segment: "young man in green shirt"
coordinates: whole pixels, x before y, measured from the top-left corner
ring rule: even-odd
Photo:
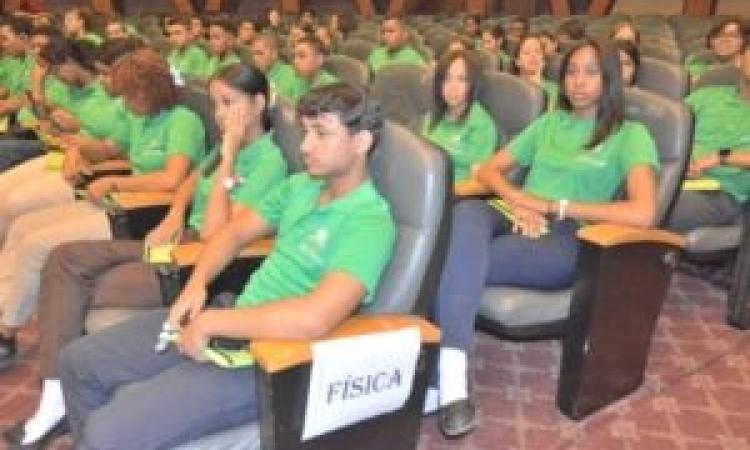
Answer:
[[[3,89],[3,98],[0,102],[0,116],[7,116],[15,114],[26,102],[25,92],[29,89],[30,85],[31,70],[34,65],[34,58],[29,51],[29,36],[31,32],[30,23],[25,19],[17,17],[12,17],[0,26],[0,37],[2,41],[3,56],[0,60],[0,85]]]
[[[63,32],[66,37],[71,39],[83,41],[96,46],[100,45],[105,41],[102,37],[95,33],[91,32],[89,27],[90,21],[88,12],[80,8],[72,8],[65,12],[63,19]]]
[[[367,62],[369,68],[372,73],[376,73],[389,64],[412,64],[421,65],[426,63],[425,58],[409,43],[410,35],[408,30],[400,18],[396,16],[392,16],[385,19],[381,26],[381,35],[382,45],[373,50],[368,57]]]
[[[692,109],[695,117],[694,140],[691,161],[688,170],[688,177],[693,179],[704,178],[718,181],[720,190],[704,191],[682,191],[666,226],[679,231],[687,231],[704,226],[723,225],[733,223],[741,212],[742,205],[750,198],[750,107],[750,42],[746,42],[740,55],[740,80],[737,86],[718,86],[702,88],[687,97],[686,102]]]
[[[232,22],[226,19],[215,19],[209,22],[208,31],[208,43],[209,55],[204,74],[204,79],[208,79],[212,77],[228,66],[235,64],[240,63],[240,59],[234,50],[236,27]]]
[[[191,39],[190,28],[190,21],[184,17],[177,19],[173,19],[167,26],[167,33],[169,41],[173,48],[167,58],[169,63],[183,78],[190,79],[202,79],[208,64],[208,57],[203,49]]]
[[[62,353],[60,370],[66,409],[75,441],[87,448],[108,448],[126,442],[139,449],[172,446],[204,434],[257,420],[261,406],[257,400],[253,367],[223,370],[201,362],[210,338],[257,339],[312,339],[322,337],[364,303],[372,300],[381,273],[390,258],[396,231],[387,204],[374,187],[368,176],[368,154],[382,126],[382,116],[357,89],[342,84],[317,88],[301,99],[298,108],[305,134],[301,148],[307,172],[290,177],[270,193],[253,209],[231,221],[208,243],[182,293],[169,311],[162,309],[74,342]],[[275,231],[275,248],[249,280],[233,309],[206,309],[206,286],[246,243]],[[177,344],[162,354],[153,353],[154,342],[165,320],[180,329]],[[149,411],[148,417],[160,417],[159,421],[148,420],[133,411]]]
[[[253,41],[251,47],[252,64],[264,72],[268,80],[272,95],[278,94],[278,87],[287,85],[295,77],[294,70],[291,66],[282,61],[279,56],[279,40],[277,35],[273,33],[265,32],[256,37]]]
[[[334,83],[338,81],[336,77],[323,69],[323,65],[325,57],[321,41],[314,37],[304,37],[296,42],[294,48],[294,77],[290,77],[275,86],[278,94],[279,95],[295,103],[312,88]]]

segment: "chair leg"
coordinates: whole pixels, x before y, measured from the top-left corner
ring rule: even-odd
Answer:
[[[744,330],[750,328],[750,204],[745,207],[743,218],[743,227],[740,244],[735,266],[734,279],[728,297],[728,315],[727,320],[730,325],[736,328]]]
[[[573,419],[579,419],[623,397],[636,389],[642,384],[652,336],[665,297],[676,260],[677,251],[662,244],[634,244],[604,249],[584,242],[579,258],[578,277],[572,295],[569,329],[563,340],[563,351],[556,403],[562,412]]]

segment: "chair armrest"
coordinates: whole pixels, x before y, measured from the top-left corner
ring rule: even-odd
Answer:
[[[158,206],[164,206],[168,207],[172,202],[175,194],[171,192],[115,192],[111,194],[111,196],[115,203],[123,210],[128,210]]]
[[[440,340],[440,330],[424,318],[417,316],[386,314],[368,315],[351,316],[322,339],[341,338],[396,330],[415,326],[419,328],[423,343],[437,344]],[[250,350],[264,371],[268,373],[280,372],[296,366],[310,362],[312,358],[311,347],[313,341],[301,340],[256,340],[250,344]]]
[[[204,242],[190,242],[178,246],[174,249],[173,254],[174,264],[179,267],[185,267],[195,265],[204,246]],[[272,251],[274,243],[274,238],[264,238],[255,241],[245,246],[238,255],[237,258],[242,258],[265,257]]]
[[[454,183],[454,196],[458,198],[482,196],[492,194],[492,191],[487,186],[472,178],[467,180],[461,181]]]
[[[585,226],[578,230],[577,236],[580,239],[601,247],[612,247],[627,244],[652,242],[669,245],[681,248],[685,248],[686,244],[685,238],[678,234],[655,228],[640,228],[622,225],[612,224],[598,224]]]

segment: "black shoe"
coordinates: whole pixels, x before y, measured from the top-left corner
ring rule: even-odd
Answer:
[[[17,357],[17,346],[15,337],[7,337],[1,334],[0,335],[0,371],[8,369],[14,365],[16,361]]]
[[[24,429],[25,425],[25,421],[18,422],[10,428],[3,432],[3,437],[8,444],[8,450],[41,450],[47,447],[52,441],[58,437],[68,433],[69,429],[67,421],[64,416],[45,434],[33,443],[27,444],[22,444],[25,432]]]
[[[441,408],[438,414],[438,420],[440,429],[445,436],[449,438],[456,438],[464,435],[472,431],[477,426],[476,413],[476,409],[471,399],[467,398],[453,402]]]

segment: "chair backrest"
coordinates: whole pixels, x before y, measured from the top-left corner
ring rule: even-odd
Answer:
[[[662,223],[667,216],[679,192],[692,145],[692,134],[693,122],[691,113],[685,104],[638,88],[629,88],[624,91],[625,117],[630,120],[638,121],[647,127],[656,144],[661,167],[657,187],[657,207],[656,224]]]
[[[541,89],[529,82],[507,73],[495,72],[486,73],[479,91],[479,101],[494,119],[496,126],[505,138],[504,142],[498,142],[499,146],[504,144],[511,138],[517,135],[524,129],[536,118],[544,112],[545,98]]]
[[[302,133],[296,121],[296,112],[294,106],[281,99],[277,99],[276,103],[269,109],[269,114],[272,127],[272,139],[280,148],[287,163],[288,173],[292,174],[304,170],[304,166],[300,150],[302,139]]]
[[[369,84],[369,71],[367,66],[360,60],[344,55],[329,55],[324,63],[323,68],[342,80],[358,83],[360,85],[365,86]]]
[[[712,68],[701,76],[695,83],[693,87],[693,90],[708,86],[729,85],[738,85],[741,77],[739,69],[732,65],[726,64]]]
[[[370,161],[371,175],[378,190],[388,200],[397,230],[397,238],[392,258],[381,278],[375,300],[370,306],[363,308],[363,312],[415,313],[424,315],[428,312],[430,303],[434,300],[448,239],[449,211],[451,176],[443,153],[404,127],[387,119],[381,136]]]
[[[544,75],[547,79],[552,81],[559,82],[563,55],[559,53],[555,53],[550,55],[546,56],[545,61]]]
[[[428,79],[432,71],[424,66],[411,64],[392,64],[383,68],[375,74],[372,81],[371,90],[373,97],[380,101],[387,118],[413,129],[418,129],[422,118],[430,108],[431,96]]]
[[[669,62],[649,57],[643,57],[636,77],[635,84],[640,88],[657,93],[674,100],[680,100],[685,96],[688,91],[689,83],[689,78],[686,71],[680,66]]]
[[[199,115],[205,127],[207,143],[207,147],[211,148],[220,141],[221,135],[220,131],[214,117],[214,107],[207,90],[205,87],[190,85],[186,85],[182,90],[182,104]]]
[[[378,45],[371,41],[362,39],[352,38],[341,42],[338,47],[338,53],[365,62],[372,51]]]

